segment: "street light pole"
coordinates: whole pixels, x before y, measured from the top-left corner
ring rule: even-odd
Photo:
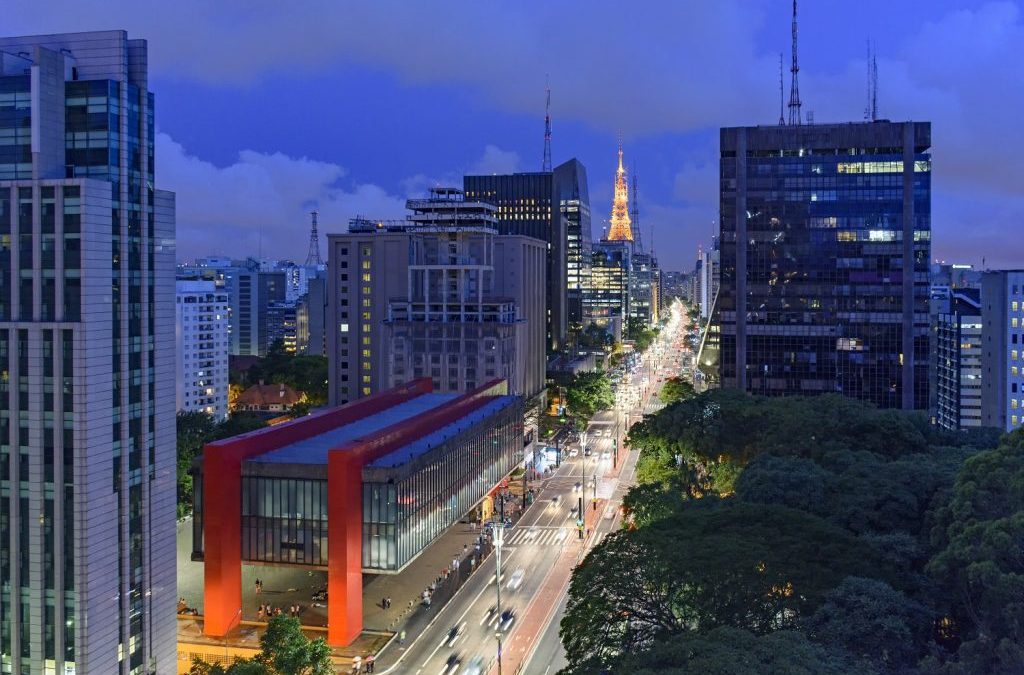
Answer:
[[[501,630],[502,613],[501,606],[501,554],[503,543],[503,536],[504,524],[503,522],[496,525],[494,529],[494,543],[496,554],[496,574],[495,578],[497,597],[497,604],[498,628],[495,634],[497,642],[497,657],[498,675],[502,675],[502,653]]]
[[[579,508],[578,515],[579,520],[585,522],[584,513],[584,506],[586,487],[586,477],[585,473],[587,454],[587,440],[589,425],[589,421],[585,430],[581,432],[580,436],[582,459],[582,477],[581,490],[578,505]]]

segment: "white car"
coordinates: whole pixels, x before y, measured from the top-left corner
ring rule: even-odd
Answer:
[[[579,454],[579,449],[574,447],[569,450],[569,457],[574,458],[578,456]]]
[[[604,460],[610,460],[611,458],[611,452],[607,450],[606,450],[602,452],[601,459]]]
[[[567,536],[567,532],[566,528],[559,528],[555,536],[555,541],[560,543],[565,540]]]
[[[481,675],[483,668],[483,658],[478,656],[472,659],[466,666],[463,671],[463,675]]]
[[[515,590],[519,588],[522,584],[525,574],[524,570],[521,568],[515,571],[512,575],[506,587],[510,590]]]

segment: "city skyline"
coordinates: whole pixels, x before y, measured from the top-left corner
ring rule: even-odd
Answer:
[[[292,22],[268,6],[239,25],[230,8],[133,7],[129,2],[21,5],[9,11],[8,33],[21,34],[122,27],[149,40],[154,87],[160,94],[155,153],[162,182],[179,194],[179,253],[183,259],[217,253],[304,259],[309,208],[320,208],[322,233],[341,232],[350,216],[401,216],[406,196],[421,196],[431,185],[460,185],[462,174],[540,170],[543,147],[545,75],[551,76],[554,163],[577,157],[590,168],[592,204],[611,204],[616,132],[622,132],[630,173],[643,178],[639,197],[646,242],[653,232],[661,260],[679,260],[684,270],[717,229],[717,127],[733,124],[772,124],[778,120],[778,57],[789,60],[789,2],[716,3],[715,8],[680,4],[633,8],[622,22],[614,5],[598,3],[583,17],[566,8],[524,5],[493,11],[474,8],[346,8],[315,4]],[[1007,236],[1024,212],[1024,196],[1008,168],[1020,151],[1015,136],[1005,134],[1024,89],[1013,73],[1013,46],[1024,31],[1020,2],[940,2],[912,7],[871,2],[863,7],[800,5],[800,46],[802,111],[813,111],[816,122],[861,121],[866,98],[865,41],[873,40],[879,64],[879,117],[892,120],[931,119],[935,126],[933,258],[1008,267],[1024,255],[1024,242]],[[596,235],[608,224],[603,207],[593,223]]]

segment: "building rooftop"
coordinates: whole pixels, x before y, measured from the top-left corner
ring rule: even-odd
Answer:
[[[451,438],[471,427],[504,408],[512,404],[516,400],[515,396],[506,395],[495,397],[484,405],[458,420],[404,446],[368,464],[372,467],[381,468],[400,466],[442,444]]]
[[[368,436],[389,426],[399,423],[443,405],[457,397],[456,393],[428,393],[321,434],[276,449],[270,452],[253,457],[246,461],[265,463],[303,464],[326,465],[328,460],[328,451],[356,439]]]

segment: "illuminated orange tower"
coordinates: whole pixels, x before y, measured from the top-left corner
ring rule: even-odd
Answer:
[[[618,167],[616,173],[614,195],[609,233],[607,239],[611,241],[633,241],[633,235],[631,227],[631,220],[628,208],[628,184],[625,170],[623,164],[623,152],[620,140],[618,152]]]

